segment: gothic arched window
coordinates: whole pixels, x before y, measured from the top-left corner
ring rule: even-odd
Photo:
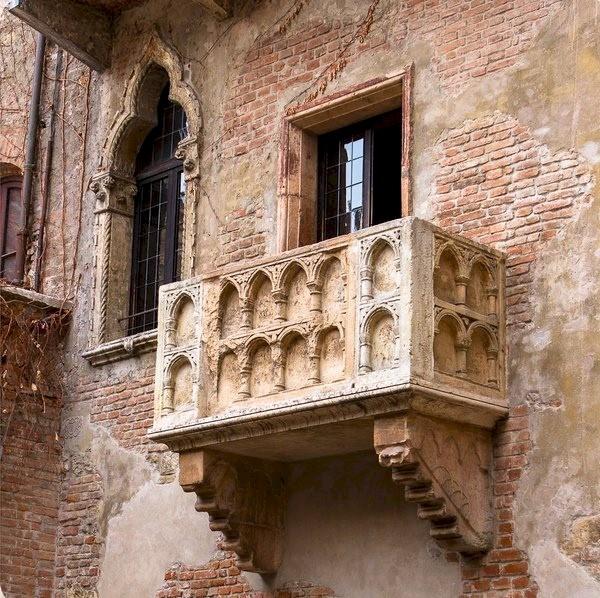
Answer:
[[[183,203],[185,196],[185,186],[182,161],[174,156],[179,143],[186,135],[186,116],[181,106],[169,100],[169,86],[163,90],[159,101],[157,125],[148,135],[142,145],[137,157],[135,176],[137,185],[134,213],[130,312],[128,320],[128,333],[133,334],[155,328],[157,324],[158,290],[160,285],[178,280],[181,274]]]

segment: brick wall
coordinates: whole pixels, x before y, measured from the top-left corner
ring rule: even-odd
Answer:
[[[527,555],[517,547],[514,541],[514,503],[518,482],[528,465],[528,454],[532,446],[529,428],[529,410],[526,404],[511,409],[509,420],[500,423],[494,437],[493,485],[494,533],[494,544],[492,549],[482,560],[462,563],[463,596],[500,596],[508,598],[534,598],[537,594],[537,585],[530,575]]]
[[[250,586],[244,579],[235,563],[232,553],[221,553],[220,557],[200,568],[193,568],[179,563],[175,564],[166,572],[163,587],[156,593],[156,598],[202,598],[214,596],[234,596],[240,598],[322,598],[336,596],[332,589],[306,582],[287,583],[273,593],[268,593],[253,591]]]
[[[509,326],[523,326],[531,322],[530,287],[536,260],[543,254],[544,246],[576,212],[578,207],[589,200],[590,173],[579,156],[569,151],[551,152],[513,117],[499,113],[471,121],[444,133],[439,143],[439,168],[432,193],[438,225],[507,251],[507,290]],[[59,449],[53,440],[58,430],[59,407],[47,404],[45,412],[37,412],[33,433],[30,421],[16,419],[15,434],[7,441],[2,491],[2,581],[7,595],[48,595],[56,517],[59,521],[56,563],[58,597],[69,588],[94,589],[99,577],[103,543],[96,510],[102,498],[102,479],[86,453],[69,460],[58,502]],[[394,52],[410,36],[433,43],[433,68],[444,91],[456,92],[469,80],[510,68],[530,45],[543,20],[562,2],[558,0],[474,0],[457,4],[451,0],[426,2],[410,0],[398,3],[389,14],[386,2],[378,5],[372,30],[363,43],[354,42],[345,55],[348,64],[377,49]],[[243,57],[223,113],[223,159],[274,148],[281,117],[280,100],[295,101],[290,89],[314,89],[313,82],[332,64],[355,33],[360,14],[353,20],[300,20],[285,34],[267,34]],[[517,484],[527,466],[530,443],[527,409],[522,405],[512,409],[510,418],[497,430],[494,466],[494,506],[497,517],[494,549],[481,561],[462,565],[464,595],[528,597],[536,595],[536,582],[529,577],[526,555],[514,544],[513,505]],[[152,419],[153,370],[140,372],[133,368],[131,376],[107,384],[96,374],[82,383],[72,400],[90,403],[91,424],[104,427],[121,447],[144,454],[152,463],[165,451],[145,438]],[[156,594],[161,598],[176,596],[247,595],[255,597],[227,554],[201,568],[177,563],[166,572],[164,586]],[[255,257],[265,252],[262,197],[229,214],[218,233],[223,250],[217,265]],[[46,266],[47,289],[61,286],[63,249],[57,229],[62,212],[56,208],[49,232],[54,244],[49,248]],[[331,590],[298,583],[278,591],[279,598],[334,595]],[[26,584],[39,572],[37,590]],[[21,459],[29,475],[22,476]],[[43,495],[43,505],[34,502]],[[83,105],[76,97],[72,104]]]
[[[46,396],[43,400],[38,396],[21,399],[15,404],[8,400],[5,393],[1,401],[2,414],[3,452],[1,459],[0,490],[0,586],[6,598],[29,596],[39,598],[50,597],[53,581],[61,464],[60,456],[61,448],[58,438],[60,427],[60,400]]]
[[[511,116],[498,113],[480,119],[466,121],[461,127],[447,131],[440,141],[440,167],[434,189],[437,224],[451,232],[461,234],[504,251],[508,254],[507,267],[507,325],[530,323],[533,314],[532,307],[529,303],[534,263],[543,252],[543,248],[574,215],[581,206],[589,202],[592,177],[585,160],[569,149],[553,152],[533,137],[532,132]]]
[[[309,20],[303,24],[296,23],[289,35],[279,35],[275,27],[258,40],[243,59],[229,99],[224,108],[224,156],[234,156],[261,149],[271,142],[282,118],[277,105],[283,95],[291,106],[307,97],[301,93],[290,97],[289,90],[314,90],[329,76],[329,68],[342,54],[346,63],[354,62],[365,52],[372,52],[376,49],[393,52],[410,36],[431,42],[434,49],[433,65],[444,88],[457,89],[469,79],[495,73],[513,66],[522,52],[531,46],[535,33],[562,0],[520,0],[514,1],[474,0],[458,3],[451,0],[426,2],[410,0],[392,5],[377,2],[372,27],[364,38],[354,35],[367,13],[368,5],[352,20]]]
[[[265,234],[263,228],[264,209],[262,199],[251,201],[243,208],[238,209],[226,216],[225,223],[219,228],[219,236],[222,247],[222,251],[217,260],[217,267],[247,259],[255,258],[265,253]]]

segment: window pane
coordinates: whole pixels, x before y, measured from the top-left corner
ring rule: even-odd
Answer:
[[[362,220],[362,208],[361,208],[354,210],[352,214],[352,232],[355,232],[361,229],[363,225]]]
[[[138,211],[136,235],[136,252],[133,257],[136,276],[133,282],[134,290],[133,294],[129,332],[134,333],[144,330],[154,322],[158,299],[158,288],[164,277],[166,230],[168,175],[157,180],[139,185],[136,207]],[[149,316],[146,312],[151,312]]]
[[[325,161],[326,167],[336,166],[339,162],[339,141],[335,140],[328,143],[324,149],[325,157]]]
[[[361,135],[353,141],[352,149],[352,153],[353,159],[359,158],[364,155],[364,137]]]
[[[321,180],[320,197],[321,204],[320,208],[323,216],[323,228],[320,234],[326,238],[348,233],[362,225],[362,212],[364,189],[364,130],[335,133],[324,135],[320,140],[319,151],[319,162],[325,173]],[[358,209],[362,209],[358,214],[350,213]],[[333,159],[334,154],[337,158],[337,162]]]
[[[355,185],[351,187],[351,199],[349,209],[355,209],[362,206],[363,198],[363,187],[362,182],[361,184]]]
[[[333,217],[325,219],[325,238],[332,238],[337,236],[337,217]]]
[[[326,192],[337,191],[339,184],[338,171],[338,167],[337,165],[333,167],[327,168],[326,173],[326,178],[325,182],[326,186]]]
[[[327,193],[326,197],[325,214],[326,218],[337,215],[338,211],[338,192],[337,190],[331,193]]]
[[[17,250],[17,233],[19,225],[21,206],[21,199],[20,188],[12,187],[7,190],[6,223],[4,245],[2,249],[2,253],[9,253]]]
[[[342,149],[340,156],[340,162],[348,161],[352,159],[352,138],[348,138],[343,141]]]
[[[352,171],[351,184],[355,184],[363,181],[363,158],[359,158],[352,161]]]
[[[15,253],[4,256],[0,261],[0,276],[5,278],[8,280],[12,280],[16,278],[16,255]]]
[[[178,201],[177,210],[176,251],[175,278],[177,280],[181,280],[181,275],[183,251],[183,240],[184,208],[186,186],[185,179],[180,171],[178,174]]]
[[[170,101],[168,97],[169,90],[167,86],[161,95],[157,111],[157,124],[143,143],[138,155],[136,171],[138,175],[142,172],[155,167],[163,162],[173,159],[178,143],[187,133],[187,126],[185,113],[180,106]]]
[[[338,235],[343,235],[347,234],[351,232],[351,213],[346,213],[341,215],[338,219]]]

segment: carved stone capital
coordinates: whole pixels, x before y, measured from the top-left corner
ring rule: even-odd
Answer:
[[[411,413],[376,419],[374,431],[374,444],[381,465],[391,469],[393,481],[405,487],[405,500],[418,503],[418,517],[430,522],[430,535],[445,549],[471,555],[485,552],[490,546],[492,529],[491,524],[492,519],[489,468],[491,460],[491,439],[489,431],[471,426],[458,424]]]
[[[183,162],[184,177],[187,182],[188,180],[199,177],[199,154],[198,141],[196,137],[190,136],[182,140],[179,144],[175,152],[175,157]]]
[[[180,454],[180,483],[184,491],[197,494],[196,511],[208,512],[210,529],[223,533],[225,549],[235,551],[238,559],[238,565],[241,570],[267,574],[275,572],[281,563],[284,531],[285,483],[284,468],[278,464],[255,459],[204,450],[184,452]]]
[[[95,175],[92,179],[90,185],[90,190],[95,194],[96,200],[95,213],[111,212],[121,214],[129,217],[133,216],[133,205],[137,187],[134,180],[126,177],[107,172],[103,172]]]

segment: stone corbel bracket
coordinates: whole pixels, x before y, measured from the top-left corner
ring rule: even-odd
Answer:
[[[206,450],[185,451],[179,455],[180,483],[184,491],[196,493],[196,511],[208,513],[210,530],[223,533],[224,538],[223,547],[236,553],[240,570],[266,574],[276,572],[282,560],[285,498],[285,473],[282,465],[275,463]]]
[[[405,499],[418,505],[418,517],[430,522],[430,534],[444,549],[470,556],[481,554],[490,548],[492,532],[491,492],[489,474],[491,459],[491,434],[489,430],[406,412],[405,414],[375,419],[374,441],[380,464],[391,469],[394,482],[405,487]]]

